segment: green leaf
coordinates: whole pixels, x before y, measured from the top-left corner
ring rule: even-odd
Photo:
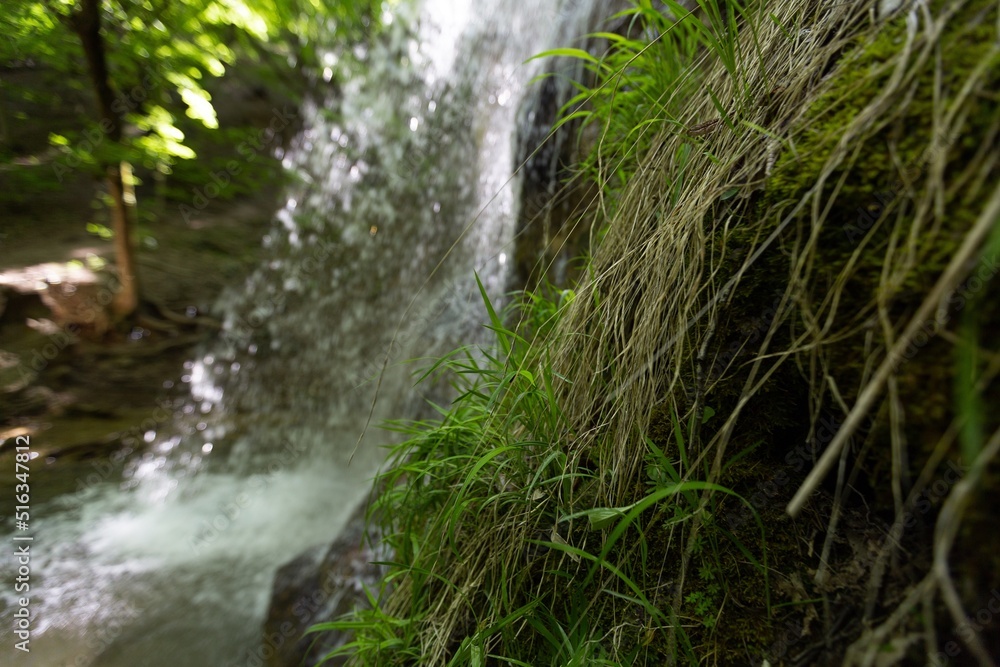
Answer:
[[[527,62],[538,59],[555,56],[569,57],[584,60],[593,64],[598,65],[599,61],[587,51],[577,48],[563,47],[544,51],[530,58]]]
[[[709,406],[705,406],[704,409],[702,419],[702,424],[704,424],[714,416],[716,412],[713,408]]]
[[[501,320],[495,310],[477,272],[475,278],[482,298],[487,309],[491,324],[493,329],[497,335],[497,339],[503,351],[505,356],[509,356],[511,349],[511,343],[508,331],[504,328]]]
[[[562,517],[559,521],[560,523],[572,520],[573,518],[587,517],[591,528],[595,530],[603,529],[609,526],[612,522],[625,516],[625,513],[632,509],[634,505],[618,508],[594,508],[578,512]]]
[[[622,517],[627,508],[625,510],[613,508],[599,508],[590,511],[588,514],[591,528],[597,530],[603,529],[610,525],[613,521]]]

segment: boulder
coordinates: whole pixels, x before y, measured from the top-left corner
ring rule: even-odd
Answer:
[[[321,658],[350,639],[345,633],[329,632],[303,635],[312,625],[332,620],[367,602],[363,587],[375,588],[384,573],[383,568],[371,562],[386,559],[381,552],[377,533],[365,536],[365,507],[363,503],[353,514],[338,538],[331,545],[315,547],[301,554],[280,568],[275,576],[268,613],[263,629],[263,651],[268,667],[309,667],[319,664]],[[325,662],[327,666],[342,665],[347,660],[340,658]]]
[[[86,282],[46,282],[46,288],[39,293],[43,302],[51,311],[55,322],[60,326],[90,340],[100,340],[113,324],[108,306],[113,298],[113,291],[106,281],[93,280]]]

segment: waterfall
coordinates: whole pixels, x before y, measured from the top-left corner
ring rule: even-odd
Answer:
[[[603,5],[595,0],[495,0],[428,0],[417,6],[395,4],[383,17],[385,36],[358,55],[359,65],[343,66],[335,49],[324,55],[323,80],[349,69],[336,94],[319,91],[299,109],[303,129],[280,158],[295,178],[264,242],[265,261],[244,282],[224,293],[217,307],[225,325],[219,337],[184,366],[185,394],[168,407],[172,417],[143,433],[144,445],[127,461],[125,481],[98,480],[32,508],[38,530],[34,547],[32,664],[116,667],[218,667],[256,647],[275,568],[308,547],[331,541],[368,489],[391,437],[375,426],[385,419],[416,416],[427,398],[413,385],[410,359],[435,357],[459,345],[485,339],[484,312],[473,276],[478,273],[495,303],[502,303],[514,244],[518,108],[540,64],[529,57],[593,28]],[[0,621],[0,640],[13,646],[10,597]]]

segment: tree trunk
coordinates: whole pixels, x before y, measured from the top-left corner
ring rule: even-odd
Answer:
[[[3,91],[3,82],[0,78],[0,147],[6,148],[9,142],[9,137],[5,99],[5,95]]]
[[[135,266],[133,232],[124,195],[124,188],[119,164],[107,167],[109,189],[112,199],[112,217],[116,263],[120,284],[112,304],[112,313],[115,319],[124,319],[132,315],[139,305],[138,281]]]
[[[100,0],[81,0],[79,7],[70,15],[70,24],[81,41],[88,65],[88,70],[96,94],[102,130],[106,132],[107,139],[120,144],[122,136],[122,119],[114,108],[114,96],[109,77],[105,52],[105,46],[101,32]],[[132,315],[137,308],[139,291],[135,265],[131,223],[125,199],[120,164],[109,164],[104,166],[112,202],[111,217],[115,240],[116,265],[118,270],[120,285],[112,304],[112,315],[117,319],[123,319]]]

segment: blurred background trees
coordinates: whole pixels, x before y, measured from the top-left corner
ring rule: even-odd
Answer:
[[[82,171],[102,179],[109,224],[100,231],[114,238],[119,287],[111,310],[116,319],[131,317],[141,300],[133,255],[137,172],[176,182],[178,163],[197,159],[189,134],[220,128],[212,84],[234,67],[253,67],[264,82],[261,98],[277,90],[288,100],[307,88],[325,47],[340,41],[364,41],[378,23],[380,0],[6,0],[0,25],[0,166],[11,198],[36,196],[62,187],[67,176]],[[34,145],[19,129],[19,121],[47,124],[47,146]],[[209,169],[186,169],[188,184],[204,184]],[[32,105],[45,102],[56,112],[32,120]],[[85,112],[79,104],[88,98]],[[298,77],[302,85],[289,84]]]

